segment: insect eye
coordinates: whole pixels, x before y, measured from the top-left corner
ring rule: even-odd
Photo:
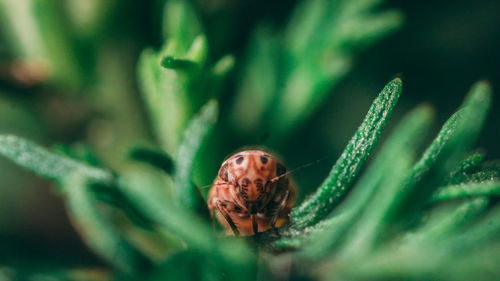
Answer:
[[[243,156],[238,156],[235,162],[238,164],[241,164],[243,162],[244,158]]]
[[[268,158],[265,156],[261,156],[260,159],[262,163],[262,164],[266,164],[268,162]]]
[[[227,163],[225,164],[221,167],[219,174],[219,177],[223,180],[227,182],[228,180],[228,165]]]

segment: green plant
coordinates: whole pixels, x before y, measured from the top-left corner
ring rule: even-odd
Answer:
[[[200,179],[213,178],[220,152],[229,135],[244,139],[264,127],[276,132],[271,143],[278,146],[300,127],[351,67],[354,56],[363,48],[399,26],[401,17],[397,12],[374,12],[378,1],[361,0],[340,2],[319,0],[303,2],[297,9],[285,32],[277,32],[267,25],[258,28],[247,55],[232,105],[219,113],[224,80],[236,61],[230,54],[217,59],[210,58],[209,45],[199,16],[188,1],[172,0],[165,4],[164,44],[158,52],[148,48],[141,55],[137,67],[142,97],[151,126],[151,137],[145,134],[137,139],[120,140],[121,149],[110,154],[101,146],[90,143],[98,153],[76,146],[64,146],[51,150],[14,135],[0,135],[0,154],[17,164],[55,182],[57,193],[63,197],[70,218],[84,241],[108,266],[95,274],[95,268],[76,272],[72,269],[60,268],[42,271],[43,276],[56,279],[109,280],[113,279],[190,280],[267,280],[278,278],[290,270],[296,278],[330,280],[414,279],[445,280],[495,280],[500,274],[498,265],[499,253],[500,211],[495,201],[500,192],[500,165],[495,162],[484,162],[484,154],[472,150],[490,107],[491,89],[487,82],[479,82],[473,86],[464,102],[422,153],[421,149],[432,126],[433,110],[427,105],[417,107],[401,120],[368,166],[364,169],[402,92],[402,81],[398,77],[388,83],[373,102],[365,118],[326,178],[316,191],[293,209],[290,225],[280,228],[280,237],[267,232],[248,239],[223,236],[211,229]],[[55,70],[48,82],[66,87],[89,86],[83,79],[85,71],[95,74],[94,65],[88,64],[85,70],[75,70],[58,52],[45,45]],[[109,97],[93,97],[93,105],[107,100],[116,124],[127,119],[132,107],[118,108],[119,93],[116,89]],[[51,34],[46,44],[53,44],[51,37],[69,38],[64,31],[43,26],[58,24],[48,11],[35,18],[45,24],[40,28]],[[21,279],[36,279],[40,275],[14,270],[2,269],[0,275]],[[57,7],[52,0],[39,5],[53,11]],[[227,123],[235,121],[236,126],[217,126],[218,118]],[[142,126],[136,126],[125,135],[130,136],[142,131]],[[69,40],[63,40],[57,47],[72,48]],[[33,47],[19,56],[35,54],[37,47]],[[126,159],[112,156],[124,151],[128,154]],[[279,263],[284,257],[289,257],[287,264]]]

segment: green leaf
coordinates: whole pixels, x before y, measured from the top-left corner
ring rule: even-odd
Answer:
[[[86,177],[84,174],[74,173],[66,176],[61,183],[63,187],[66,206],[71,220],[86,244],[102,258],[120,270],[129,274],[136,274],[147,264],[147,260],[123,238],[117,226],[113,225],[111,221],[107,219],[98,208],[97,201],[94,193],[91,192],[89,186],[91,178]]]
[[[227,73],[231,71],[234,67],[235,63],[235,59],[233,55],[225,55],[216,62],[212,68],[212,72],[215,77],[221,78],[227,75]]]
[[[161,148],[171,155],[174,155],[176,148],[178,144],[178,140],[189,114],[185,104],[186,100],[185,83],[186,73],[180,74],[174,70],[164,69],[160,66],[161,57],[164,53],[157,53],[150,49],[146,49],[142,53],[139,59],[138,66],[138,78],[142,96],[144,100],[152,126],[154,135],[158,141]],[[173,43],[165,47],[165,53],[171,54],[174,47],[170,47]]]
[[[146,148],[141,147],[137,147],[132,149],[129,154],[131,159],[138,161],[142,161],[162,170],[171,176],[173,173],[173,160],[166,154],[164,152]]]
[[[67,176],[71,174],[81,174],[98,181],[109,181],[113,178],[110,172],[94,167],[88,165],[62,155],[51,152],[31,142],[12,135],[0,135],[0,153],[15,163],[31,171],[40,176],[53,180],[61,181]]]
[[[290,70],[283,75],[284,79],[277,85],[284,85],[279,93],[279,102],[274,106],[270,116],[273,131],[282,138],[288,135],[291,131],[300,126],[325,99],[342,78],[351,70],[356,54],[401,26],[402,16],[396,12],[384,12],[374,11],[378,3],[360,4],[366,1],[336,1],[314,0],[306,1],[295,10],[295,15],[285,33],[285,39],[282,45],[286,46],[284,56]],[[358,8],[363,5],[365,9]]]
[[[61,3],[55,0],[36,0],[34,5],[35,17],[44,46],[45,53],[50,62],[50,70],[56,82],[62,82],[75,87],[81,86],[88,78],[89,74],[84,72],[83,65],[90,60],[79,59],[78,47],[77,42],[69,30],[67,24],[66,14]]]
[[[406,243],[410,243],[417,247],[422,243],[439,243],[449,237],[454,236],[463,230],[464,226],[472,222],[485,212],[490,200],[485,197],[478,197],[466,201],[451,207],[447,206],[442,210],[436,211],[428,222],[422,226],[414,233],[408,236]]]
[[[488,110],[490,101],[489,94],[489,88],[485,88],[483,83],[478,83],[473,87],[462,108],[453,115],[443,126],[438,135],[427,149],[419,161],[405,174],[403,179],[397,184],[384,184],[385,188],[380,190],[365,209],[362,217],[353,228],[353,232],[343,248],[342,254],[346,259],[358,258],[370,252],[380,242],[390,237],[387,232],[390,225],[406,225],[413,221],[415,215],[420,213],[427,200],[438,184],[442,182],[459,163],[477,135],[480,129]]]
[[[188,121],[192,116],[208,99],[212,94],[213,85],[215,82],[210,75],[203,75],[211,70],[206,65],[208,50],[207,39],[202,35],[198,35],[187,49],[178,49],[178,42],[175,38],[167,41],[159,52],[147,49],[141,54],[138,65],[138,77],[142,93],[152,125],[153,132],[161,148],[171,155],[175,155],[182,134]]]
[[[387,226],[384,219],[386,214],[403,183],[406,175],[410,169],[413,161],[410,157],[407,156],[394,159],[394,164],[392,172],[393,176],[387,176],[380,182],[380,187],[367,204],[359,218],[355,221],[353,226],[346,235],[347,237],[339,251],[338,255],[348,262],[351,262],[368,254],[375,248],[381,236]]]
[[[413,155],[417,152],[431,126],[433,118],[433,112],[431,108],[427,106],[420,106],[408,114],[402,119],[386,141],[378,154],[353,189],[352,193],[338,209],[334,210],[333,217],[324,221],[333,221],[330,225],[324,228],[323,231],[315,233],[307,240],[311,241],[303,253],[307,256],[313,258],[321,257],[330,252],[334,245],[338,245],[340,238],[356,220],[369,203],[371,199],[377,194],[378,190],[384,188],[380,185],[384,178],[390,178],[394,176],[394,172],[399,161],[395,160],[405,157],[409,160],[413,159]]]
[[[277,30],[265,25],[260,25],[257,29],[246,54],[240,85],[232,112],[235,128],[250,135],[263,128],[273,132],[272,142],[280,143],[288,137],[292,131],[297,130],[327,98],[331,91],[353,67],[355,56],[364,49],[400,27],[402,22],[401,14],[393,11],[381,12],[376,8],[382,1],[367,1],[363,0],[343,1],[311,0],[298,3],[294,10],[289,25],[283,30]],[[249,111],[247,104],[255,105]]]
[[[481,162],[471,163],[470,167],[466,167],[464,170],[460,170],[464,167],[459,167],[459,170],[455,173],[452,174],[450,178],[446,181],[446,185],[453,185],[465,183],[470,183],[474,182],[477,183],[491,181],[496,181],[500,180],[500,164],[497,162],[487,162],[481,165]],[[468,158],[460,165],[467,165]],[[475,159],[470,159],[471,162]]]
[[[478,183],[474,182],[461,184],[444,186],[439,188],[433,195],[430,200],[431,202],[435,202],[448,200],[459,199],[482,196],[500,196],[500,181],[490,181],[488,182],[482,182]]]
[[[34,172],[38,175],[57,181],[62,188],[62,193],[64,197],[71,220],[88,246],[95,251],[98,255],[123,272],[134,273],[146,262],[131,245],[122,238],[119,229],[108,221],[98,209],[96,196],[91,190],[90,185],[96,183],[110,183],[114,177],[110,172],[88,165],[62,155],[51,152],[31,142],[15,136],[0,135],[0,153],[15,163]]]
[[[446,180],[447,184],[456,184],[461,183],[467,181],[468,175],[476,171],[480,166],[484,159],[484,154],[480,153],[474,153],[463,160],[456,169],[456,170],[451,173],[450,177]]]
[[[196,36],[202,33],[202,28],[200,19],[195,9],[189,1],[185,0],[169,0],[165,2],[164,13],[164,27],[163,25],[164,40],[175,38],[176,41],[180,50],[187,50],[192,43]]]
[[[153,222],[148,218],[133,205],[129,198],[125,196],[121,190],[113,183],[109,184],[99,183],[93,183],[89,184],[88,188],[94,195],[97,200],[118,208],[124,212],[135,224],[145,229],[152,230],[153,226]]]
[[[195,249],[212,260],[225,265],[229,268],[238,267],[251,267],[255,261],[255,256],[245,243],[241,240],[234,240],[229,238],[223,239],[217,239],[210,227],[198,217],[180,206],[170,198],[165,196],[165,191],[158,188],[153,179],[146,173],[142,171],[134,169],[124,175],[118,179],[118,186],[135,206],[147,217],[152,219],[159,227],[160,231],[163,229],[174,235],[186,243],[187,247],[191,249]]]
[[[291,215],[292,223],[297,226],[306,226],[314,224],[329,214],[334,207],[341,201],[349,189],[355,178],[376,144],[383,129],[399,97],[402,87],[402,81],[398,78],[387,84],[379,95],[374,101],[363,122],[352,138],[342,154],[333,167],[328,176],[315,193],[294,209]]]
[[[11,53],[15,54],[16,58],[28,61],[32,60],[36,61],[43,57],[45,50],[43,41],[38,30],[37,22],[33,17],[33,8],[35,4],[32,0],[30,3],[0,1],[0,16],[1,18],[3,42],[8,44]]]
[[[171,56],[165,56],[161,61],[161,65],[166,68],[176,70],[188,70],[196,67],[197,66],[196,62],[190,60],[178,58]]]
[[[415,215],[426,203],[436,188],[440,186],[450,174],[460,163],[478,136],[483,124],[489,109],[491,101],[491,90],[486,82],[478,82],[471,89],[462,106],[443,126],[438,135],[427,149],[420,160],[414,166],[408,175],[405,183],[387,214],[396,219],[409,221],[407,217],[410,213]]]
[[[211,100],[200,110],[199,114],[192,119],[188,125],[183,135],[182,140],[177,152],[174,178],[174,194],[176,202],[181,206],[193,211],[198,209],[201,203],[200,202],[201,197],[199,192],[192,183],[193,164],[197,154],[201,146],[217,122],[218,110],[218,105],[215,100]]]
[[[497,238],[500,233],[500,207],[496,204],[480,221],[476,223],[471,227],[461,233],[456,237],[451,238],[447,241],[451,246],[455,245],[459,245],[465,249],[476,249],[479,247],[488,245]]]
[[[235,129],[239,131],[248,132],[253,132],[263,123],[267,112],[272,111],[273,101],[276,97],[276,88],[278,84],[278,61],[280,48],[278,40],[273,37],[269,28],[261,26],[255,32],[248,48],[248,53],[246,57],[246,61],[243,65],[242,73],[238,87],[238,94],[236,95],[234,104],[231,110],[231,120]]]

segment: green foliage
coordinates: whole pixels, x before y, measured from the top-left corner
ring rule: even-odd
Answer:
[[[98,210],[95,195],[90,188],[91,182],[110,182],[114,178],[110,172],[82,163],[67,157],[50,152],[30,142],[14,136],[0,136],[0,153],[19,165],[29,169],[41,176],[57,181],[60,186],[62,194],[65,198],[69,215],[85,242],[98,254],[124,272],[131,273],[138,269],[140,257],[134,248],[124,241],[117,229],[109,224],[109,220]]]
[[[402,87],[402,82],[398,77],[388,84],[374,101],[363,122],[332,169],[329,175],[322,184],[318,191],[295,209],[291,216],[293,224],[299,226],[307,226],[316,223],[330,213],[339,201],[340,202],[348,191],[348,186],[351,185],[371,151],[376,144],[383,128],[393,109],[401,93]]]
[[[311,242],[310,246],[306,249],[305,254],[312,258],[328,254],[335,245],[364,209],[371,199],[381,187],[384,178],[392,178],[394,171],[400,163],[392,161],[395,159],[401,159],[406,162],[413,160],[415,154],[419,148],[431,125],[433,118],[433,111],[427,106],[421,106],[411,112],[402,120],[399,123],[376,156],[372,163],[354,187],[352,193],[339,207],[332,215],[332,217],[325,220],[325,226],[319,229],[323,231],[315,233],[310,237]]]
[[[441,201],[451,199],[456,199],[486,195],[500,195],[500,182],[491,180],[492,181],[488,181],[480,183],[465,183],[456,185],[452,185],[441,187],[432,197],[432,201]]]
[[[188,125],[185,131],[180,144],[177,150],[175,172],[173,176],[175,187],[175,200],[188,209],[195,210],[199,206],[204,204],[198,199],[202,199],[199,192],[192,182],[193,165],[197,154],[200,149],[200,147],[207,137],[208,133],[213,129],[217,120],[218,108],[216,101],[211,100],[201,109],[199,115],[194,117],[192,121]]]
[[[282,32],[276,32],[268,25],[260,26],[254,34],[253,42],[248,48],[245,66],[233,113],[233,119],[238,129],[253,134],[265,124],[265,128],[277,132],[276,137],[282,140],[307,119],[310,114],[324,101],[330,91],[352,68],[354,56],[365,48],[399,27],[402,21],[402,16],[394,11],[379,13],[374,11],[380,1],[338,1],[315,0],[301,2],[294,11],[289,24]],[[253,105],[250,109],[247,104]]]
[[[500,165],[496,162],[485,162],[485,153],[471,153],[491,105],[491,89],[487,82],[476,82],[462,105],[448,120],[422,153],[423,145],[433,128],[434,110],[428,105],[419,106],[401,119],[377,152],[376,146],[402,92],[402,80],[397,78],[389,82],[374,100],[361,124],[318,189],[292,210],[290,224],[278,230],[278,235],[270,231],[248,238],[226,236],[211,227],[199,182],[205,174],[213,178],[224,153],[240,140],[247,143],[258,130],[275,132],[270,143],[283,144],[321,106],[333,89],[350,70],[358,53],[400,26],[402,16],[396,11],[379,11],[379,1],[364,0],[346,1],[311,0],[299,3],[284,30],[262,24],[256,28],[235,81],[235,97],[229,97],[223,83],[236,61],[232,54],[214,58],[203,17],[191,1],[169,0],[164,5],[162,29],[163,45],[157,50],[150,48],[141,53],[136,68],[144,112],[150,123],[150,131],[143,125],[134,100],[119,91],[131,87],[122,71],[124,58],[115,48],[93,49],[99,40],[106,37],[105,18],[115,13],[120,1],[109,4],[95,4],[96,15],[90,29],[84,32],[76,19],[66,26],[64,20],[69,14],[58,1],[33,1],[24,6],[13,2],[0,2],[0,12],[7,15],[5,28],[15,60],[35,60],[42,57],[48,61],[51,69],[45,82],[58,89],[71,89],[77,94],[88,91],[85,101],[104,116],[92,117],[84,133],[85,145],[59,145],[52,151],[19,137],[0,134],[0,154],[14,163],[56,183],[57,193],[64,201],[70,220],[87,246],[105,263],[96,275],[74,275],[72,269],[35,267],[26,273],[20,268],[0,268],[0,278],[37,279],[36,270],[44,278],[58,280],[281,280],[289,274],[308,280],[384,280],[391,279],[434,280],[497,280],[500,272],[497,262],[500,258],[500,210],[496,198],[500,193]],[[83,54],[100,56],[99,60],[82,63]],[[21,21],[26,19],[31,31],[18,32]],[[79,48],[92,50],[72,56]],[[12,16],[20,11],[20,19]]]
[[[66,176],[77,173],[96,180],[109,181],[112,177],[109,172],[93,167],[64,156],[52,153],[30,142],[15,136],[5,135],[0,135],[0,153],[22,167],[29,169],[38,175],[54,180],[62,181]]]

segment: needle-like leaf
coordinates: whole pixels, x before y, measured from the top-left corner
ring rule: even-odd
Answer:
[[[333,217],[324,221],[332,221],[332,224],[322,230],[315,233],[310,237],[310,244],[305,250],[305,255],[312,258],[317,258],[329,253],[334,245],[339,243],[340,238],[356,220],[378,190],[384,188],[380,185],[384,178],[393,178],[397,163],[396,159],[407,157],[412,160],[416,152],[420,147],[424,138],[429,130],[433,117],[433,111],[427,106],[421,106],[410,113],[401,121],[391,134],[374,160],[354,188],[353,192],[339,208],[334,211]]]
[[[378,141],[380,135],[401,93],[402,87],[402,82],[398,77],[387,84],[379,95],[374,101],[363,122],[354,135],[327,177],[315,193],[294,209],[291,216],[293,224],[297,226],[306,226],[314,224],[329,214],[334,207],[342,200],[352,184],[358,173]]]
[[[477,183],[475,182],[452,185],[440,187],[433,195],[431,198],[431,202],[441,201],[455,199],[461,199],[470,197],[485,196],[500,196],[500,181],[489,181],[487,182],[481,182]]]
[[[15,136],[3,135],[0,138],[0,153],[15,163],[34,172],[38,175],[57,181],[62,188],[62,194],[66,200],[67,207],[72,221],[84,240],[97,254],[123,272],[132,273],[140,269],[145,260],[121,235],[119,229],[103,216],[97,206],[96,195],[91,191],[90,184],[95,183],[110,183],[113,179],[113,175],[105,170],[90,166],[70,158],[49,151],[31,142]]]
[[[201,196],[198,190],[192,183],[192,178],[193,164],[196,156],[202,144],[217,122],[218,112],[218,105],[215,100],[211,100],[200,110],[199,114],[192,119],[185,130],[181,143],[178,149],[177,153],[174,177],[174,195],[178,204],[189,210],[193,211],[199,209]]]

